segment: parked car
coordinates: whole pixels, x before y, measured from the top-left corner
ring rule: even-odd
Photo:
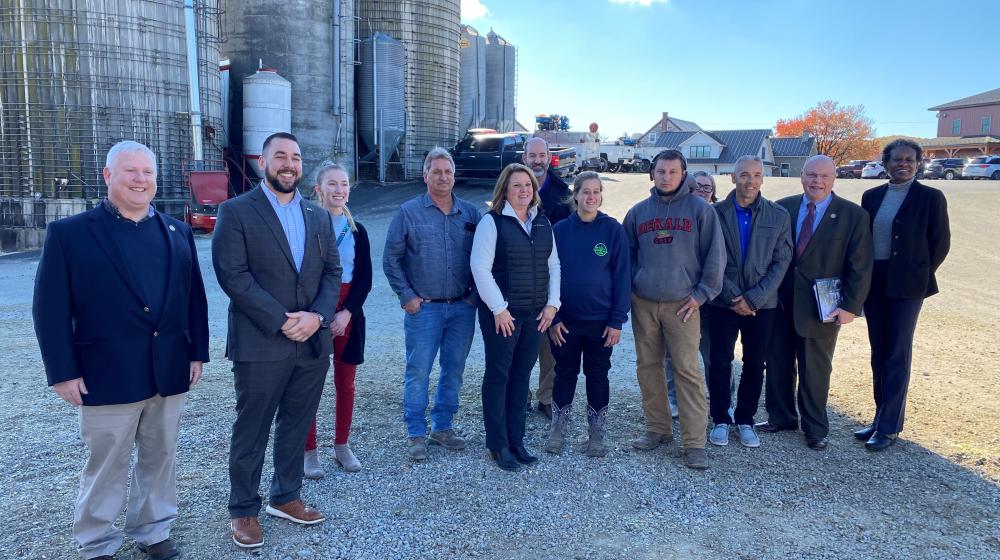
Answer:
[[[1000,180],[1000,155],[992,155],[988,156],[982,156],[973,158],[964,166],[962,174],[965,178]]]
[[[962,173],[964,165],[964,160],[960,158],[938,158],[929,160],[924,166],[924,177],[930,179],[935,179],[942,178],[948,180],[962,178]]]
[[[496,179],[508,164],[521,162],[525,142],[530,138],[527,133],[497,133],[487,132],[483,133],[470,131],[451,151],[455,163],[457,179]],[[570,177],[576,170],[575,152],[573,148],[551,148],[552,160],[551,169],[562,178]]]
[[[846,164],[837,167],[837,178],[860,178],[862,175],[862,171],[866,164],[870,162],[870,160],[851,160]]]
[[[885,179],[889,177],[882,163],[877,161],[871,161],[865,165],[861,173],[861,178],[872,178]]]

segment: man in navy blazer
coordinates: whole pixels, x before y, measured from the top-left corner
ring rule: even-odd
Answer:
[[[90,452],[81,480],[75,511],[73,531],[82,558],[110,558],[123,542],[122,532],[113,525],[128,498],[124,529],[152,559],[172,558],[179,554],[169,537],[170,525],[177,515],[175,454],[184,394],[200,380],[203,363],[208,361],[207,303],[192,233],[187,225],[155,210],[151,204],[156,192],[156,157],[146,145],[124,140],[109,150],[103,174],[109,196],[92,210],[50,223],[37,273],[33,303],[34,324],[49,385],[68,403],[80,407],[80,434]],[[130,491],[127,490],[133,445],[139,449]]]

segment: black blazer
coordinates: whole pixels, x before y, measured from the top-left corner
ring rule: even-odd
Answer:
[[[363,310],[363,306],[372,288],[372,267],[370,245],[368,233],[361,223],[355,221],[358,231],[354,233],[355,245],[355,257],[353,275],[350,289],[342,307],[352,312],[352,322],[351,329],[343,355],[338,358],[347,364],[360,365],[364,360],[366,322]]]
[[[328,212],[304,199],[301,203],[306,232],[304,253],[300,271],[296,270],[288,242],[278,217],[262,189],[267,187],[258,187],[220,205],[212,241],[213,263],[218,281],[230,299],[227,345],[227,356],[234,362],[280,361],[293,354],[297,344],[280,333],[288,312],[307,311],[318,313],[327,320],[307,342],[312,358],[332,354],[332,340],[326,323],[334,314],[340,291],[341,266]]]
[[[803,194],[781,198],[776,202],[789,212],[793,245],[793,260],[779,289],[779,306],[791,310],[798,335],[807,338],[818,338],[836,336],[840,327],[833,322],[824,323],[820,320],[813,287],[817,279],[835,277],[842,279],[842,294],[844,299],[840,308],[860,316],[870,287],[873,265],[871,236],[868,216],[861,207],[834,194],[801,258],[796,260],[794,256],[795,230]]]
[[[160,212],[154,216],[165,234],[169,250],[169,275],[163,309],[158,317],[153,316],[129,267],[141,266],[141,256],[132,255],[127,262],[111,232],[113,216],[102,205],[92,210],[50,223],[36,275],[32,309],[35,329],[49,385],[82,377],[89,393],[82,396],[83,405],[91,406],[139,402],[158,394],[165,397],[189,391],[190,361],[208,362],[208,327],[206,298],[192,233],[187,225]]]
[[[884,295],[888,297],[918,299],[929,297],[939,292],[935,275],[936,271],[946,258],[950,248],[950,231],[946,199],[940,190],[924,185],[914,180],[897,213],[892,226],[892,252],[889,259],[888,280]],[[888,190],[887,184],[866,191],[862,197],[862,207],[869,213],[871,225]]]

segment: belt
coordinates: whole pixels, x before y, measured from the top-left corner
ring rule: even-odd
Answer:
[[[466,299],[470,296],[472,292],[471,288],[469,288],[462,295],[452,298],[421,298],[423,303],[437,303],[452,304]]]

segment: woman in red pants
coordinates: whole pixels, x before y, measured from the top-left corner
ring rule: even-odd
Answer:
[[[335,461],[347,472],[358,472],[362,467],[350,447],[348,441],[355,399],[355,374],[364,357],[365,323],[363,305],[372,287],[372,267],[368,234],[363,226],[354,220],[346,206],[350,196],[350,185],[346,169],[338,164],[325,163],[318,172],[315,190],[318,201],[329,212],[343,270],[341,290],[336,313],[329,322],[334,345],[335,431],[334,443]],[[306,478],[314,479],[323,478],[324,472],[317,454],[315,417],[305,446],[304,473]]]

